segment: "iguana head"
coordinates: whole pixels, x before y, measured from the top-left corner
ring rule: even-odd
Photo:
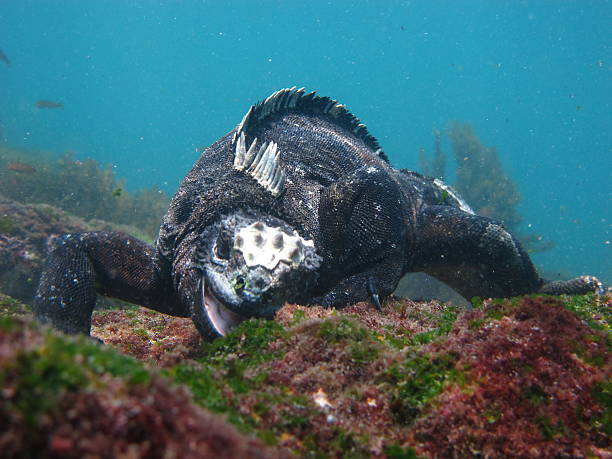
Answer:
[[[270,216],[240,211],[223,217],[201,233],[195,263],[201,269],[200,300],[194,312],[194,319],[199,328],[209,329],[219,335],[224,335],[241,321],[251,317],[273,318],[274,314],[285,302],[300,301],[311,283],[316,279],[320,258],[316,253],[313,242],[299,235],[296,230],[281,220]]]

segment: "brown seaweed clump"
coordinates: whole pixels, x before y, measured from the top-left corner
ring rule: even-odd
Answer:
[[[3,457],[63,457],[68,458],[91,457],[210,458],[229,457],[277,458],[288,457],[288,453],[266,447],[259,440],[243,435],[218,416],[206,412],[194,405],[186,390],[173,387],[156,375],[150,376],[145,370],[85,339],[66,339],[47,332],[24,319],[14,318],[0,321],[0,426],[0,449]]]
[[[466,200],[474,209],[477,214],[502,220],[509,229],[516,229],[522,220],[517,210],[520,195],[515,184],[504,171],[495,148],[483,145],[470,124],[456,122],[451,124],[448,130],[448,135],[451,142],[457,166],[457,179],[455,185],[457,189]]]

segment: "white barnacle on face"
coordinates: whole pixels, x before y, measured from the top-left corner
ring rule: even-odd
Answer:
[[[317,282],[321,258],[317,253],[314,242],[301,236],[292,226],[281,220],[271,216],[238,211],[222,218],[202,231],[197,247],[194,251],[194,265],[202,272],[200,287],[200,307],[194,307],[192,314],[194,320],[204,334],[211,332],[222,335],[248,317],[272,318],[277,310],[286,302],[295,302],[305,298],[309,290]]]
[[[256,222],[241,229],[237,234],[234,240],[234,249],[242,252],[245,262],[249,267],[258,266],[262,266],[269,270],[273,270],[282,261],[287,263],[292,267],[296,267],[300,265],[304,259],[305,255],[305,247],[314,247],[314,242],[303,238],[298,235],[292,235],[278,228],[271,227],[262,222]]]

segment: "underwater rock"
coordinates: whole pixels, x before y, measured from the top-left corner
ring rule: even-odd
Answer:
[[[77,218],[69,216],[59,209],[43,204],[38,205],[22,204],[0,195],[0,291],[23,301],[29,302],[33,297],[44,259],[45,244],[48,236],[61,234],[67,231],[82,231],[91,226]]]
[[[176,319],[142,309],[97,312],[94,316],[94,332],[110,345],[101,346],[84,337],[66,337],[19,316],[22,311],[11,298],[0,298],[0,425],[9,426],[0,432],[0,449],[10,458],[36,451],[47,456],[115,455],[132,453],[137,456],[160,457],[171,454],[183,457],[286,457],[288,451],[299,456],[336,457],[608,457],[612,456],[610,386],[612,359],[609,349],[612,298],[589,295],[554,297],[536,296],[502,300],[487,300],[468,311],[445,306],[437,302],[419,303],[403,299],[388,299],[381,315],[365,302],[339,310],[285,304],[274,321],[252,318],[213,343],[202,343],[188,319]],[[241,430],[257,435],[262,441],[246,437],[209,412],[220,413]],[[148,363],[149,367],[109,349],[120,349]],[[190,390],[174,387],[178,382]]]
[[[220,417],[207,412],[194,405],[188,392],[183,388],[169,386],[168,381],[148,372],[140,365],[83,338],[77,339],[58,336],[25,319],[4,319],[0,320],[0,381],[2,388],[0,395],[0,448],[3,457],[139,457],[162,458],[172,457],[201,458],[234,457],[277,458],[290,457],[287,452],[266,447],[261,441],[240,433]]]
[[[29,303],[33,298],[44,260],[46,243],[49,237],[74,232],[88,231],[95,229],[108,231],[113,230],[121,230],[125,232],[133,232],[133,228],[114,224],[100,220],[93,220],[87,221],[69,214],[63,210],[47,204],[24,204],[4,196],[0,193],[0,292]]]
[[[388,299],[381,315],[365,302],[339,310],[286,304],[272,321],[249,319],[225,337],[201,345],[186,319],[172,319],[143,310],[110,312],[116,316],[94,315],[94,333],[113,346],[166,370],[166,376],[191,388],[194,402],[214,412],[225,413],[232,423],[272,444],[281,445],[299,456],[392,457],[463,457],[478,455],[489,457],[608,457],[612,452],[610,441],[611,409],[609,396],[612,359],[609,350],[612,299],[590,295],[571,297],[526,297],[509,300],[488,300],[469,311],[445,306],[437,302],[419,303],[404,299]],[[162,329],[169,343],[179,343],[175,353],[170,346],[157,353]]]

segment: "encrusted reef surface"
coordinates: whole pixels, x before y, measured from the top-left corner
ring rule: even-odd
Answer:
[[[573,297],[532,296],[505,300],[486,300],[470,310],[458,310],[435,302],[419,303],[396,299],[387,301],[382,314],[364,302],[339,311],[288,305],[280,310],[275,321],[250,320],[214,343],[203,344],[189,320],[172,318],[140,309],[102,311],[95,315],[93,334],[105,340],[104,346],[82,337],[65,337],[32,322],[26,308],[7,297],[0,297],[0,447],[6,457],[82,457],[86,455],[105,457],[348,457],[611,457],[612,413],[610,331],[612,300],[589,295]]]
[[[27,204],[16,201],[0,194],[0,291],[23,301],[28,302],[32,299],[40,274],[45,255],[46,238],[67,233],[98,230],[126,232],[138,236],[142,236],[132,227],[95,219],[85,220],[54,206],[42,203]]]

